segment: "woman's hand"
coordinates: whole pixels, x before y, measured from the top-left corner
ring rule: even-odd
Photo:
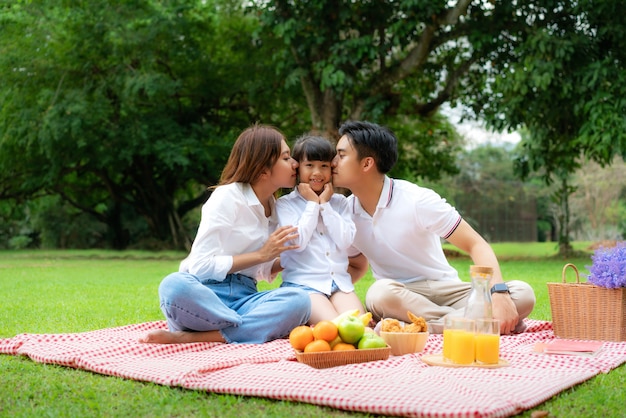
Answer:
[[[291,226],[281,226],[272,233],[259,251],[264,262],[266,261],[272,260],[279,256],[282,252],[299,248],[298,245],[287,244],[292,240],[296,239],[300,236],[297,231],[297,227]]]
[[[274,231],[260,249],[254,252],[236,255],[233,256],[233,263],[229,272],[230,273],[238,271],[266,262],[277,259],[282,252],[299,248],[299,245],[285,245],[291,240],[298,238],[297,227],[289,226],[283,226]]]

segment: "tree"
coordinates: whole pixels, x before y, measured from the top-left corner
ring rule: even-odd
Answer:
[[[576,229],[578,239],[589,240],[622,239],[623,230],[620,230],[620,222],[626,221],[624,214],[624,203],[623,196],[626,191],[626,186],[623,181],[626,177],[626,164],[620,157],[616,157],[610,166],[602,167],[596,162],[583,162],[582,168],[577,171],[573,177],[573,181],[576,186],[576,190],[571,197],[572,222]]]
[[[332,133],[341,119],[387,120],[396,114],[406,117],[429,117],[445,102],[462,103],[469,107],[468,117],[475,115],[485,118],[498,130],[514,130],[526,125],[533,139],[523,143],[524,151],[516,163],[521,177],[540,168],[548,181],[554,177],[562,185],[558,199],[567,198],[571,192],[568,176],[579,167],[579,157],[583,155],[607,165],[615,154],[623,155],[626,149],[624,133],[625,115],[623,51],[620,44],[626,28],[620,3],[615,0],[590,1],[556,0],[520,0],[505,2],[463,0],[374,2],[328,1],[300,2],[285,1],[255,2],[255,9],[260,11],[266,31],[284,41],[287,49],[277,51],[276,59],[288,73],[287,83],[300,83],[310,110],[314,128]],[[570,252],[568,225],[560,225],[561,252]],[[562,207],[567,210],[568,204],[561,200]]]
[[[549,0],[540,5],[531,1],[518,1],[519,9],[534,10],[527,16],[530,23],[526,28],[511,33],[511,56],[516,57],[496,79],[491,94],[480,97],[476,106],[491,125],[500,130],[512,130],[525,126],[530,134],[522,140],[523,151],[517,161],[518,171],[523,178],[532,172],[541,172],[547,185],[556,180],[560,186],[554,196],[562,209],[559,225],[560,254],[566,256],[571,253],[568,197],[574,190],[570,176],[579,168],[583,157],[603,165],[610,164],[615,155],[626,156],[626,137],[622,134],[626,129],[626,72],[624,66],[626,56],[621,42],[626,35],[626,26],[621,8],[621,2],[614,0],[591,1]]]
[[[0,199],[24,199],[53,194],[109,226],[111,247],[122,248],[139,237],[129,237],[130,225],[141,221],[155,238],[182,247],[190,241],[181,221],[185,213],[202,203],[208,196],[206,185],[215,184],[232,143],[241,129],[256,121],[278,122],[297,130],[299,118],[282,116],[293,111],[293,101],[279,101],[266,73],[270,69],[264,48],[272,48],[269,42],[262,49],[252,43],[255,20],[244,16],[238,2],[134,1],[48,1],[12,3],[1,7],[0,69],[3,81],[0,91]]]
[[[407,121],[427,120],[436,114],[442,104],[476,103],[489,89],[489,82],[512,60],[510,33],[528,28],[527,17],[531,11],[518,8],[518,2],[422,0],[402,0],[391,2],[330,1],[298,2],[292,0],[252,1],[251,10],[260,15],[262,24],[262,39],[278,39],[286,46],[276,50],[274,56],[277,70],[289,86],[300,85],[307,102],[313,129],[335,135],[339,123],[346,119],[367,119],[388,124],[396,131]],[[455,153],[453,149],[446,149],[449,137],[437,137],[441,151],[435,156],[443,163],[437,167],[421,164],[420,176],[434,178],[442,172],[454,172],[454,167],[441,157]],[[402,145],[417,152],[422,162],[433,161],[429,152],[420,154],[425,145],[414,131],[400,138]]]
[[[464,140],[456,131],[454,126],[442,115],[437,114],[427,118],[415,118],[398,115],[393,118],[385,118],[388,125],[395,126],[394,132],[398,138],[399,155],[397,163],[390,173],[391,176],[405,179],[416,182],[425,180],[436,181],[445,175],[458,173],[457,159],[461,152]]]
[[[181,218],[207,198],[206,184],[214,184],[236,133],[254,121],[276,124],[292,137],[311,128],[334,137],[339,122],[345,119],[368,119],[389,125],[399,134],[402,157],[395,172],[414,178],[432,178],[455,169],[453,158],[459,143],[436,112],[442,103],[469,105],[473,113],[488,118],[497,129],[528,127],[533,137],[519,161],[523,173],[544,167],[546,172],[571,174],[581,154],[607,163],[615,153],[622,154],[624,119],[624,56],[618,45],[625,31],[617,0],[590,1],[536,0],[501,2],[486,0],[402,0],[391,2],[330,1],[300,2],[289,0],[242,2],[235,0],[200,0],[58,1],[43,0],[0,3],[0,101],[0,199],[22,199],[54,194],[109,226],[115,248],[129,243],[129,223],[143,222],[154,237],[182,245],[188,238]],[[240,5],[248,3],[251,14],[243,15]]]
[[[514,4],[483,1],[459,0],[452,2],[441,0],[403,0],[391,2],[319,1],[311,2],[296,2],[287,0],[253,2],[253,10],[261,15],[265,37],[281,38],[287,48],[276,51],[275,58],[281,70],[287,72],[286,83],[300,83],[310,111],[313,128],[333,133],[342,119],[376,118],[396,113],[401,102],[405,104],[405,114],[428,116],[436,112],[440,105],[449,101],[456,103],[466,95],[474,96],[485,87],[486,75],[497,69],[491,64],[498,59],[508,59],[507,33],[515,26],[527,26],[524,14],[519,14]]]

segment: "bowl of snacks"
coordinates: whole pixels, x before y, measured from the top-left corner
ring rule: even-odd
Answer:
[[[391,354],[395,356],[399,356],[412,353],[418,353],[423,351],[429,337],[428,327],[424,319],[416,316],[410,312],[407,313],[412,322],[407,325],[397,319],[387,318],[382,320],[379,333],[391,349]]]

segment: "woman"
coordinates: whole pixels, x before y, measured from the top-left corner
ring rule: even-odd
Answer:
[[[271,126],[255,125],[241,133],[234,145],[218,185],[202,209],[202,216],[197,235],[189,255],[181,264],[178,272],[168,275],[159,286],[160,304],[168,323],[169,331],[161,330],[152,332],[140,340],[147,343],[219,342],[234,343],[261,343],[287,336],[292,328],[307,322],[311,308],[309,295],[301,289],[283,288],[261,292],[257,292],[257,280],[266,280],[271,282],[280,269],[279,255],[284,251],[294,249],[297,245],[287,245],[288,241],[298,237],[296,227],[284,226],[279,228],[275,212],[275,192],[280,188],[289,188],[295,186],[297,162],[291,158],[289,148],[282,133]]]

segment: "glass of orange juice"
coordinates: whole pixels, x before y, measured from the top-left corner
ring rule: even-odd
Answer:
[[[500,331],[499,321],[495,319],[476,319],[475,356],[477,364],[497,364],[499,361],[499,353]]]
[[[443,342],[443,357],[444,361],[450,362],[452,361],[451,356],[452,343],[451,340],[453,337],[453,333],[454,331],[452,327],[452,323],[453,317],[444,317]]]
[[[450,322],[446,341],[444,341],[444,358],[447,353],[451,362],[457,364],[472,364],[475,359],[475,320],[464,318],[452,318]]]

